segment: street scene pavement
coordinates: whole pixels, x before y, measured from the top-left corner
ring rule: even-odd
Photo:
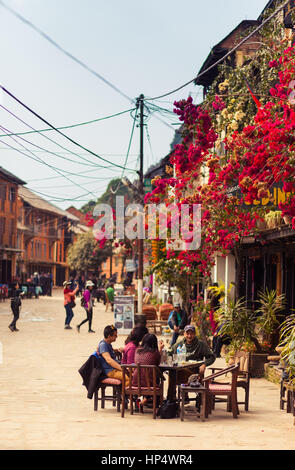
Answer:
[[[93,327],[95,334],[89,334],[86,323],[78,334],[75,327],[85,316],[78,298],[70,330],[64,330],[65,315],[62,290],[54,290],[53,296],[24,300],[18,325],[20,332],[12,332],[7,328],[12,316],[8,299],[0,304],[0,340],[2,344],[2,360],[0,366],[1,383],[0,392],[0,446],[2,450],[13,449],[36,450],[43,449],[84,450],[127,450],[134,449],[157,450],[232,450],[236,449],[279,450],[295,449],[295,428],[292,415],[279,409],[279,387],[264,379],[251,379],[249,412],[245,412],[241,405],[239,419],[233,419],[231,413],[226,412],[224,403],[216,404],[216,408],[204,423],[195,417],[187,417],[182,423],[179,418],[168,420],[152,419],[152,410],[148,410],[142,415],[135,414],[131,416],[128,409],[124,419],[108,401],[104,410],[93,411],[93,401],[88,399],[86,388],[82,386],[82,379],[78,372],[80,367],[94,351],[103,334],[103,327],[113,323],[113,312],[106,312],[103,303],[95,304]],[[113,347],[124,346],[125,336],[119,336]],[[225,359],[216,359],[215,366],[225,365]],[[165,383],[166,391],[168,379]]]

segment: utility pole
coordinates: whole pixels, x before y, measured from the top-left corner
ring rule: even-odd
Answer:
[[[139,107],[140,121],[139,128],[140,126],[140,167],[138,172],[139,176],[139,190],[141,201],[142,206],[144,202],[144,177],[143,173],[144,143],[144,96],[142,93],[137,99],[137,103]],[[143,259],[144,241],[142,237],[139,237],[138,242],[138,314],[142,314],[143,300]]]
[[[110,253],[110,278],[112,278],[113,272],[113,253],[112,244],[111,242]],[[112,209],[113,207],[113,195],[111,192],[110,199],[110,203]]]

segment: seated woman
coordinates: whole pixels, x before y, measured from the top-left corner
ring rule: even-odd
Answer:
[[[121,363],[124,364],[133,364],[134,362],[135,353],[136,349],[139,345],[143,338],[148,332],[147,328],[143,326],[138,326],[133,329],[127,338],[125,342],[125,347],[121,349],[122,354],[122,358]]]
[[[161,361],[161,353],[164,347],[163,341],[159,341],[159,349],[158,344],[157,337],[153,334],[148,333],[143,337],[142,342],[140,347],[136,349],[134,360],[135,364],[148,365],[154,365],[158,366]],[[140,380],[141,378],[141,384],[143,387],[149,385],[146,383],[144,370],[142,370]],[[143,411],[143,405],[147,402],[148,398],[144,397],[138,404],[142,413]],[[138,382],[137,375],[137,371],[136,369],[133,375],[132,383],[137,386]],[[152,383],[152,376],[150,376],[150,383]]]

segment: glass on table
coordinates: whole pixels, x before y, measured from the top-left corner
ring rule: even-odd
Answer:
[[[170,355],[167,356],[167,362],[166,360],[167,364],[167,365],[172,366],[173,360],[172,356]]]

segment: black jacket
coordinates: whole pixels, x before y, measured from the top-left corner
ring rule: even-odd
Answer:
[[[83,384],[86,388],[88,392],[87,398],[92,399],[94,393],[96,389],[100,387],[101,381],[107,377],[103,371],[100,361],[95,355],[91,355],[85,363],[81,367],[78,371],[82,377],[83,381]]]

